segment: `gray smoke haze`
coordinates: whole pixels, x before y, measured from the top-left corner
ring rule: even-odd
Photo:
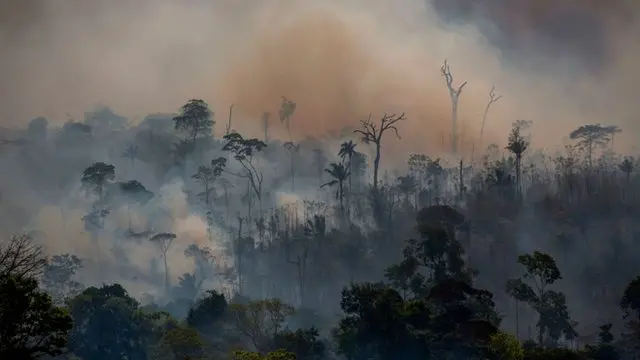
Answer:
[[[299,103],[292,130],[299,136],[313,135],[355,124],[370,112],[406,112],[410,120],[402,127],[403,141],[388,145],[399,150],[442,151],[442,138],[449,139],[450,102],[439,68],[444,58],[449,59],[456,82],[469,81],[460,101],[461,132],[467,151],[475,141],[487,95],[492,83],[505,98],[493,108],[485,142],[502,141],[512,121],[519,119],[535,120],[534,137],[537,147],[558,144],[563,135],[578,124],[590,122],[614,123],[626,130],[627,147],[639,129],[634,118],[639,111],[634,89],[640,84],[640,73],[635,70],[639,52],[637,24],[620,26],[616,12],[599,11],[595,21],[602,26],[604,62],[597,72],[575,71],[584,66],[583,53],[547,56],[544,61],[519,63],[504,58],[487,31],[517,32],[518,48],[543,58],[550,37],[528,36],[526,31],[538,31],[509,24],[521,24],[555,2],[537,7],[525,6],[502,16],[513,21],[480,16],[459,26],[442,26],[441,17],[423,0],[381,1],[315,1],[309,0],[225,1],[149,1],[121,2],[64,0],[56,1],[1,1],[0,58],[0,119],[2,126],[21,125],[38,115],[61,123],[68,113],[75,117],[99,104],[110,105],[117,111],[137,120],[149,112],[173,112],[188,98],[201,97],[210,102],[222,121],[231,102],[237,104],[238,128],[247,130],[257,123],[263,111],[276,111],[282,94]],[[594,8],[592,2],[584,2],[584,8]],[[625,12],[635,14],[637,6]]]

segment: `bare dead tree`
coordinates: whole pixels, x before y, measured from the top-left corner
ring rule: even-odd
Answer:
[[[482,147],[483,135],[486,122],[489,111],[492,105],[501,99],[503,97],[500,95],[496,95],[495,92],[495,86],[492,86],[492,87],[489,94],[489,99],[486,105],[482,120],[480,131],[480,135],[479,139],[480,143],[480,147]]]
[[[34,243],[33,238],[25,234],[13,236],[4,241],[0,242],[0,277],[6,277],[10,276],[19,277],[31,277],[39,275],[47,263],[47,259],[41,247]]]
[[[406,117],[404,113],[397,115],[395,114],[389,115],[385,113],[381,119],[379,125],[372,122],[370,114],[367,120],[361,120],[361,128],[354,130],[354,133],[360,134],[364,143],[367,144],[374,143],[376,150],[376,154],[374,160],[374,171],[373,188],[376,192],[378,188],[378,176],[381,153],[381,145],[384,133],[388,130],[393,130],[400,140],[400,136],[396,124],[401,121],[406,120]]]
[[[463,89],[467,85],[467,81],[465,81],[460,85],[456,89],[453,85],[453,76],[451,73],[450,68],[446,59],[445,59],[442,67],[441,68],[441,73],[445,80],[450,96],[452,104],[452,132],[451,137],[452,147],[452,151],[455,155],[457,152],[457,145],[458,141],[457,136],[457,112],[459,97]]]

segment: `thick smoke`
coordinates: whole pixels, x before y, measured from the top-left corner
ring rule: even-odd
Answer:
[[[237,104],[237,128],[255,128],[263,111],[276,112],[282,95],[299,103],[292,130],[299,137],[355,125],[370,113],[405,111],[410,119],[403,127],[402,150],[438,151],[448,147],[450,103],[439,69],[443,59],[448,58],[457,82],[470,81],[460,100],[461,135],[467,149],[475,145],[479,124],[489,88],[494,83],[505,98],[493,111],[487,131],[491,140],[500,141],[514,119],[535,120],[534,136],[539,145],[550,146],[579,122],[601,122],[618,124],[630,133],[635,130],[634,114],[638,113],[632,90],[640,83],[635,67],[638,51],[632,40],[638,32],[627,16],[623,27],[619,13],[632,14],[635,8],[622,12],[623,1],[602,9],[593,2],[569,2],[561,7],[554,2],[518,2],[518,7],[491,0],[482,6],[461,1],[448,13],[467,14],[467,22],[461,26],[442,26],[442,8],[438,14],[423,0],[383,1],[335,1],[271,0],[259,2],[235,1],[139,1],[132,3],[87,2],[71,0],[57,2],[4,0],[3,7],[0,77],[3,84],[0,111],[3,125],[18,125],[37,115],[60,121],[102,103],[134,118],[156,111],[173,111],[189,97],[203,97],[215,107],[221,121],[231,103]],[[555,14],[589,14],[589,17],[556,16],[556,22],[589,21],[603,29],[598,33],[604,40],[590,52],[551,53],[545,61],[518,65],[501,54],[513,43],[541,58],[554,40],[556,48],[569,48],[580,39],[537,36]],[[584,57],[601,57],[605,63],[595,73],[573,71],[585,66]],[[511,34],[511,40],[496,37],[494,33]],[[556,138],[535,135],[548,133],[552,128]]]
[[[594,1],[566,1],[556,9],[556,2],[520,1],[521,7],[499,12],[505,1],[461,2],[451,11],[425,0],[334,0],[192,1],[146,0],[118,2],[75,0],[0,0],[0,127],[25,127],[28,120],[41,115],[60,125],[70,117],[80,120],[84,112],[104,104],[136,121],[149,113],[174,112],[189,98],[204,98],[216,110],[217,135],[223,131],[229,106],[235,103],[233,127],[252,136],[261,136],[261,117],[264,111],[272,112],[272,136],[287,138],[286,128],[276,122],[282,95],[298,104],[291,125],[296,140],[356,126],[370,114],[406,112],[408,120],[399,127],[402,140],[385,141],[383,167],[404,163],[409,150],[439,157],[450,149],[451,103],[440,69],[444,58],[449,60],[456,84],[469,81],[460,98],[459,129],[465,155],[475,148],[478,153],[491,142],[503,143],[513,121],[520,119],[533,120],[533,147],[554,147],[578,124],[599,123],[618,125],[626,132],[616,139],[617,150],[630,150],[639,130],[635,119],[640,110],[635,91],[640,84],[638,27],[633,20],[638,6],[620,11],[624,2],[606,1],[620,5],[616,8],[597,9]],[[158,250],[148,243],[141,246],[120,243],[118,253],[103,251],[99,257],[80,220],[90,205],[79,196],[58,205],[29,195],[29,182],[23,182],[19,170],[0,177],[3,194],[0,216],[0,235],[16,232],[14,219],[32,217],[31,225],[55,241],[47,242],[51,253],[74,252],[86,259],[93,272],[84,272],[93,281],[103,281],[97,276],[106,272],[137,292],[148,290],[133,285],[148,284],[149,262],[158,258]],[[205,220],[190,213],[182,183],[156,179],[144,168],[128,173],[127,166],[117,166],[124,179],[137,179],[161,195],[151,207],[168,211],[175,222],[157,231],[176,231],[179,241],[170,251],[172,279],[194,267],[182,254],[186,245],[201,242],[207,237]],[[592,25],[589,42],[577,35],[562,37],[560,32],[543,35],[557,22],[569,24],[572,20],[551,16],[567,12]],[[492,84],[504,98],[491,109],[483,145],[478,140],[480,122]],[[144,229],[148,221],[162,216],[140,210],[132,221],[136,228]],[[109,229],[126,227],[127,215],[123,208],[109,218]],[[280,191],[276,203],[301,201],[301,195]],[[120,269],[118,264],[128,263],[119,257],[127,254],[130,266]],[[12,159],[4,167],[16,166],[20,159]],[[463,21],[449,22],[464,13]],[[19,214],[15,209],[25,209],[30,214]],[[274,165],[270,171],[283,172]],[[62,172],[70,169],[49,169]]]

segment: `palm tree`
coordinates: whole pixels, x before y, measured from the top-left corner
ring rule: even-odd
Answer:
[[[521,174],[521,168],[522,156],[529,146],[529,142],[522,136],[521,131],[521,126],[517,122],[513,127],[509,136],[508,140],[508,144],[505,148],[509,151],[515,156],[516,184],[516,191],[519,195],[520,192]]]
[[[339,151],[338,155],[342,160],[344,162],[346,158],[348,161],[348,169],[351,174],[353,172],[352,163],[352,159],[356,152],[355,148],[356,148],[357,144],[350,140],[342,143]],[[351,193],[352,187],[352,181],[349,177],[349,190]]]
[[[327,186],[332,187],[338,184],[338,188],[336,192],[336,197],[340,202],[340,206],[343,211],[344,209],[344,205],[343,201],[344,197],[344,182],[350,177],[350,173],[343,163],[330,163],[328,168],[324,171],[329,174],[333,179],[325,184],[321,185],[321,188]]]

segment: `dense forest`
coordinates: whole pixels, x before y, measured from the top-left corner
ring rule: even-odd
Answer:
[[[639,178],[635,177],[636,159],[613,152],[617,126],[587,124],[572,131],[564,151],[552,155],[532,148],[531,121],[516,121],[505,137],[506,146],[490,145],[482,152],[460,155],[452,135],[452,161],[411,153],[400,167],[398,159],[385,158],[385,144],[401,137],[406,114],[371,114],[354,127],[319,138],[294,139],[290,134],[296,123],[296,102],[283,97],[277,114],[263,114],[263,135],[253,139],[234,130],[233,105],[227,117],[216,116],[205,100],[191,99],[175,114],[153,114],[136,124],[104,107],[55,128],[44,118],[31,119],[26,129],[5,129],[0,155],[2,174],[0,266],[0,359],[263,359],[635,359],[638,353],[640,314],[640,269],[636,260],[640,230],[634,220],[640,210]],[[270,137],[271,129],[284,127],[288,142]],[[449,86],[451,81],[447,63],[441,71]],[[484,116],[499,97],[492,93]],[[450,86],[453,102],[462,91]]]

